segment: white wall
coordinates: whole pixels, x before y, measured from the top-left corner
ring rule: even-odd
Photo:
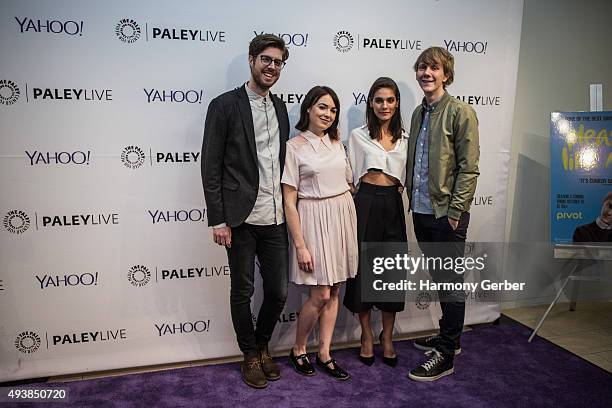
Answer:
[[[550,242],[549,201],[549,172],[550,168],[549,117],[551,111],[589,111],[589,83],[603,83],[603,110],[612,110],[612,15],[612,2],[608,0],[590,0],[579,2],[572,0],[524,0],[523,17],[512,140],[508,194],[508,204],[506,238],[512,242]],[[551,252],[546,250],[544,245],[532,245],[524,258],[528,259],[529,270],[518,267],[511,262],[507,266],[506,275],[512,278],[525,273],[539,274],[539,279],[530,278],[530,290],[504,306],[535,304],[549,302],[559,286],[557,274],[565,276],[564,272],[559,273],[560,262],[552,261]],[[584,284],[581,291],[587,297],[612,298],[612,285],[602,286],[595,292],[596,286]]]

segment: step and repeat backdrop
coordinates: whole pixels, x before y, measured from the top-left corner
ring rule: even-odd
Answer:
[[[473,206],[469,240],[501,243],[504,239],[507,177],[523,0],[394,0],[379,4],[374,2],[188,1],[8,1],[0,4],[0,191],[0,381],[237,355],[229,308],[229,270],[224,250],[212,243],[200,178],[201,144],[206,108],[214,96],[243,84],[249,77],[247,43],[260,32],[280,35],[290,47],[290,59],[273,91],[286,102],[293,126],[297,121],[304,94],[316,83],[333,87],[341,99],[341,129],[344,140],[351,129],[363,124],[368,87],[379,76],[393,77],[400,86],[405,124],[422,97],[411,66],[420,52],[431,45],[446,47],[456,57],[456,77],[449,93],[472,105],[479,115],[481,140],[481,173]],[[397,334],[435,328],[440,312],[433,293],[425,291],[408,300],[406,311],[398,315]],[[293,343],[296,318],[307,291],[290,285],[289,298],[272,341],[274,350],[287,349]],[[499,316],[498,304],[478,302],[486,293],[468,295],[467,323],[490,322]],[[358,318],[341,308],[334,339],[339,342],[358,338]],[[254,311],[260,305],[261,293],[258,289],[253,300]]]

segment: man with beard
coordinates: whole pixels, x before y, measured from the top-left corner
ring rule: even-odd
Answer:
[[[288,50],[283,40],[275,35],[257,35],[250,43],[248,59],[251,77],[243,86],[222,94],[211,101],[206,116],[202,150],[201,172],[209,223],[213,228],[213,241],[226,247],[231,279],[230,303],[232,320],[239,347],[244,355],[241,371],[244,382],[253,388],[266,388],[268,380],[280,379],[280,371],[268,352],[268,343],[286,300],[287,292],[288,239],[284,216],[280,179],[284,166],[285,146],[289,133],[289,121],[285,104],[269,91],[279,78],[288,56]],[[253,327],[250,303],[254,290],[254,265],[255,255],[259,261],[263,285],[264,299],[258,314],[256,328]]]

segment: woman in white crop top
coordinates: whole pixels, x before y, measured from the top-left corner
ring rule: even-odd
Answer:
[[[366,125],[353,130],[350,135],[348,145],[348,154],[353,173],[353,181],[358,190],[354,198],[357,214],[358,241],[360,246],[365,242],[396,242],[405,245],[407,238],[403,204],[401,194],[405,181],[407,154],[407,139],[403,127],[400,110],[400,93],[396,83],[391,78],[381,77],[376,80],[369,91],[366,109]],[[361,340],[360,361],[369,366],[374,363],[374,337],[371,325],[371,310],[374,305],[382,314],[383,329],[378,338],[384,349],[382,362],[393,367],[397,364],[397,357],[394,351],[392,340],[394,322],[396,313],[404,309],[403,293],[400,294],[401,300],[390,302],[379,294],[366,294],[361,291],[362,278],[371,280],[372,271],[362,271],[361,263],[356,277],[347,281],[344,304],[351,312],[358,314],[362,331]],[[374,302],[363,302],[364,298],[370,300],[381,300]]]

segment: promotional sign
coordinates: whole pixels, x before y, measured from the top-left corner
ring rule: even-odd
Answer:
[[[598,233],[602,222],[607,220],[606,208],[612,204],[612,112],[551,112],[551,240],[553,244],[565,244],[575,242],[596,242],[602,240],[603,235]]]

